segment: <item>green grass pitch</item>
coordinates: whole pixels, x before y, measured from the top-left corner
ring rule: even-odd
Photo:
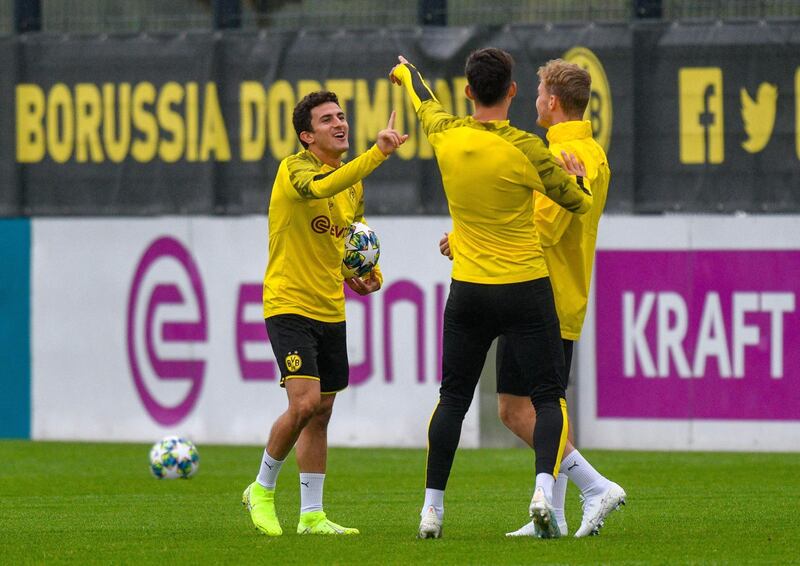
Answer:
[[[240,503],[242,489],[256,476],[262,447],[199,446],[201,461],[199,474],[191,480],[155,480],[147,468],[148,445],[1,441],[0,446],[0,564],[301,564],[306,566],[321,564],[685,564],[786,564],[800,561],[800,505],[800,454],[667,453],[584,451],[597,468],[626,488],[629,505],[609,517],[600,537],[581,539],[505,539],[504,533],[525,524],[532,485],[532,454],[524,449],[459,450],[447,494],[443,540],[414,539],[423,495],[424,451],[389,449],[331,449],[325,491],[325,508],[332,520],[361,529],[360,537],[302,537],[295,534],[299,503],[297,468],[291,456],[281,473],[276,500],[285,535],[274,539],[257,534]],[[578,489],[569,486],[567,514],[571,533],[580,525]]]

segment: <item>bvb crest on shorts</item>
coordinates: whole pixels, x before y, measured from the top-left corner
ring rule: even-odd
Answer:
[[[285,359],[285,363],[288,370],[293,373],[298,371],[302,365],[302,360],[300,356],[296,352],[287,354]]]

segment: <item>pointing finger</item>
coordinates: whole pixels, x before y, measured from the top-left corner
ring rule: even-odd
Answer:
[[[390,115],[387,127],[387,129],[392,130],[394,129],[395,118],[396,116],[396,111],[393,110]]]

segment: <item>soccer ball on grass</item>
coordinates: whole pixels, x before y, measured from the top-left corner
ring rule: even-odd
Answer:
[[[197,449],[191,441],[185,438],[176,436],[167,436],[153,445],[149,453],[150,469],[154,476],[159,479],[174,479],[178,478],[185,479],[191,478],[196,473],[199,466],[199,454]]]
[[[342,272],[345,278],[356,277],[363,277],[377,265],[380,255],[380,244],[377,236],[373,230],[363,223],[358,222],[351,225],[344,239],[345,251],[342,267]]]

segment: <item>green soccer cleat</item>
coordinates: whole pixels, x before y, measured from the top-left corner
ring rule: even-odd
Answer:
[[[355,528],[344,527],[333,522],[328,519],[323,511],[312,511],[310,512],[301,513],[297,529],[297,533],[303,535],[309,534],[316,535],[355,535],[359,534],[359,530]]]
[[[276,514],[274,500],[274,490],[268,490],[255,481],[244,490],[242,498],[242,503],[250,513],[252,521],[258,531],[269,536],[278,536],[282,535],[282,530]]]

